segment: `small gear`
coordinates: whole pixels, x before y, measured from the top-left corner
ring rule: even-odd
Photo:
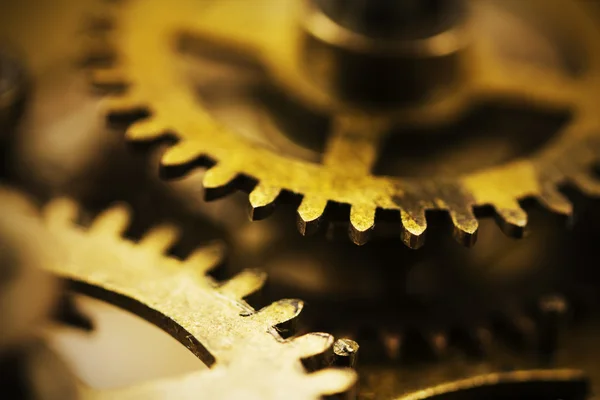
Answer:
[[[134,114],[141,118],[126,130],[131,141],[147,141],[173,136],[178,142],[163,155],[162,166],[168,176],[180,176],[198,165],[208,167],[203,182],[209,197],[219,197],[239,188],[249,190],[253,219],[263,218],[273,210],[276,203],[289,195],[302,197],[298,207],[298,226],[302,234],[312,233],[322,220],[326,208],[339,204],[349,205],[349,235],[356,244],[363,244],[370,238],[376,222],[398,221],[403,226],[394,228],[407,246],[418,249],[423,243],[427,224],[426,211],[445,210],[452,220],[455,239],[466,245],[474,244],[478,227],[475,211],[482,207],[492,210],[502,229],[511,236],[522,236],[527,223],[527,214],[520,205],[521,200],[532,198],[556,213],[572,215],[572,204],[560,191],[561,185],[570,184],[589,195],[600,195],[600,186],[592,170],[599,157],[597,134],[600,126],[595,99],[598,93],[600,62],[597,43],[598,31],[585,4],[553,0],[552,5],[538,4],[546,12],[561,10],[563,21],[568,20],[571,36],[585,55],[585,71],[574,77],[548,71],[536,65],[501,61],[490,51],[487,35],[474,35],[467,59],[467,79],[460,81],[450,95],[421,106],[370,111],[340,100],[321,85],[306,77],[302,69],[295,40],[301,35],[295,18],[299,15],[291,4],[267,0],[258,2],[214,2],[180,1],[165,10],[161,1],[130,1],[116,5],[116,24],[101,24],[103,31],[93,53],[96,64],[91,78],[98,87],[123,90],[106,104],[111,115]],[[174,35],[184,31],[186,36],[253,55],[277,84],[303,104],[326,115],[330,126],[321,164],[293,158],[234,133],[214,118],[198,99],[198,94],[182,79],[174,51]],[[497,165],[451,176],[428,176],[424,178],[401,178],[372,175],[372,169],[386,137],[393,125],[443,124],[464,114],[474,103],[490,100],[537,109],[565,110],[571,113],[571,120],[558,134],[531,154],[517,157]],[[335,46],[342,45],[359,35],[336,38],[321,38],[336,27],[328,17],[309,7],[304,34]],[[462,39],[489,2],[465,2],[473,8],[472,17],[449,34]],[[362,75],[345,81],[357,84],[370,76]],[[314,66],[320,67],[320,54],[311,54]],[[106,64],[113,56],[119,61]]]
[[[484,357],[473,357],[461,352],[448,352],[444,358],[432,363],[385,363],[380,361],[375,363],[362,362],[357,367],[360,377],[361,399],[393,399],[400,400],[457,398],[462,399],[496,399],[519,398],[552,399],[588,399],[598,392],[600,371],[597,367],[598,331],[598,313],[575,322],[571,319],[572,313],[562,296],[548,296],[540,300],[539,313],[535,328],[537,338],[533,346],[515,347],[509,342],[489,337],[485,341],[486,353]]]
[[[218,284],[205,274],[220,262],[222,254],[221,246],[215,245],[199,250],[183,262],[164,254],[177,236],[173,228],[161,227],[151,232],[137,244],[125,240],[120,236],[128,226],[129,214],[125,207],[113,207],[97,217],[87,231],[73,223],[77,213],[76,204],[65,200],[55,200],[45,208],[45,224],[58,243],[68,249],[66,261],[49,264],[48,270],[74,283],[83,292],[123,307],[158,325],[182,343],[211,368],[208,372],[194,373],[178,378],[115,391],[99,392],[86,388],[81,389],[82,398],[195,398],[199,395],[208,398],[284,398],[310,399],[346,392],[352,388],[356,375],[350,370],[329,368],[310,373],[306,372],[301,361],[326,352],[333,344],[332,336],[322,333],[313,333],[285,340],[279,335],[283,325],[298,316],[304,304],[298,300],[282,300],[256,311],[242,300],[262,287],[265,276],[258,271],[245,271],[225,282]]]

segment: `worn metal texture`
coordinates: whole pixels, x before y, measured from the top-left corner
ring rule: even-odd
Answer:
[[[256,271],[245,271],[227,281],[218,282],[206,273],[221,262],[222,248],[218,245],[207,246],[182,261],[164,254],[177,237],[176,229],[161,226],[134,243],[121,237],[129,222],[129,214],[125,206],[111,208],[96,218],[88,229],[76,224],[78,209],[72,201],[56,200],[45,207],[43,225],[54,241],[54,251],[58,256],[45,264],[47,269],[74,284],[73,288],[124,308],[165,329],[211,368],[176,378],[155,381],[129,388],[100,391],[79,385],[79,398],[120,398],[127,399],[198,398],[199,394],[213,398],[317,398],[321,395],[350,391],[355,375],[348,370],[326,369],[310,373],[305,371],[301,361],[311,359],[311,366],[326,366],[323,352],[333,351],[335,364],[359,367],[361,383],[358,399],[371,399],[504,398],[513,393],[530,398],[547,398],[586,399],[599,382],[596,358],[597,328],[593,323],[563,331],[569,307],[561,297],[550,297],[540,303],[541,317],[536,324],[534,347],[517,348],[502,342],[486,342],[484,334],[477,339],[487,348],[483,358],[465,356],[463,352],[451,352],[437,362],[421,364],[369,364],[368,358],[374,354],[365,353],[365,366],[359,363],[359,345],[346,339],[334,342],[330,335],[318,333],[283,340],[294,331],[289,322],[297,317],[302,308],[300,300],[282,300],[255,312],[243,299],[260,289],[266,276]],[[52,364],[34,358],[30,364],[34,371]],[[18,198],[13,192],[3,191],[4,199]],[[35,222],[35,211],[29,206],[24,209]]]
[[[468,55],[464,57],[466,76],[448,95],[431,98],[424,104],[373,110],[345,102],[304,76],[296,50],[297,30],[293,2],[206,2],[182,1],[165,11],[162,1],[142,2],[132,0],[117,4],[104,16],[108,22],[94,35],[96,67],[92,72],[92,80],[100,87],[119,90],[118,95],[106,102],[107,110],[114,115],[134,112],[140,119],[127,130],[127,137],[134,141],[147,141],[165,137],[175,138],[177,142],[162,158],[163,171],[169,176],[180,176],[199,164],[209,168],[203,182],[210,197],[220,197],[239,187],[249,190],[253,218],[263,218],[271,212],[277,202],[293,195],[298,199],[298,227],[302,233],[310,233],[322,221],[325,210],[335,204],[349,205],[349,235],[356,244],[364,244],[372,233],[376,222],[396,221],[396,235],[410,247],[417,248],[423,244],[427,225],[426,213],[431,210],[445,210],[452,221],[454,237],[463,244],[472,245],[476,239],[478,221],[475,214],[483,207],[496,217],[501,228],[509,235],[521,237],[527,224],[527,214],[520,205],[521,200],[532,198],[557,214],[572,215],[572,204],[560,191],[561,185],[571,184],[590,196],[600,194],[599,185],[591,170],[598,157],[598,122],[595,97],[598,92],[598,30],[584,2],[551,1],[551,5],[536,3],[541,14],[547,15],[559,30],[569,26],[568,33],[584,55],[583,70],[574,77],[531,63],[507,62],[497,55],[483,26],[476,24],[490,2],[473,2],[472,22],[476,29]],[[190,41],[198,40],[250,55],[265,70],[268,77],[302,105],[324,116],[329,121],[321,163],[299,160],[244,139],[219,123],[203,105],[202,99],[182,77],[177,65],[177,34],[183,32]],[[460,118],[479,102],[496,102],[505,105],[570,113],[570,119],[566,125],[532,152],[492,166],[454,175],[431,175],[420,178],[375,176],[372,169],[394,126],[443,125]]]
[[[318,398],[335,393],[358,399],[586,399],[599,392],[598,331],[593,318],[570,321],[571,313],[580,313],[577,295],[595,294],[598,280],[585,257],[596,254],[595,242],[584,251],[573,244],[597,239],[598,231],[578,233],[577,221],[589,219],[574,196],[561,194],[561,186],[569,184],[593,198],[599,191],[593,169],[597,157],[595,103],[597,22],[592,21],[592,2],[473,0],[477,17],[495,13],[497,4],[519,3],[529,9],[522,22],[535,31],[532,12],[566,35],[559,40],[549,35],[547,46],[507,46],[520,54],[516,61],[499,56],[485,18],[471,21],[479,35],[464,61],[465,76],[442,77],[443,94],[427,87],[423,104],[371,107],[349,101],[333,89],[345,64],[313,52],[311,72],[321,76],[306,75],[294,50],[294,2],[271,0],[240,1],[105,1],[86,29],[76,29],[91,10],[87,1],[44,1],[31,8],[15,3],[9,7],[28,11],[10,13],[0,32],[8,30],[27,51],[23,59],[36,84],[19,151],[12,154],[28,189],[45,197],[66,192],[93,204],[76,225],[73,202],[50,203],[44,219],[64,262],[46,261],[46,267],[71,283],[75,289],[137,314],[171,334],[209,367],[193,373],[112,391],[79,386],[79,397],[95,399],[232,398]],[[164,184],[146,172],[147,159],[121,148],[116,132],[97,128],[102,122],[95,98],[87,94],[75,41],[89,33],[91,77],[96,85],[116,97],[106,102],[111,119],[133,110],[140,120],[128,128],[127,139],[140,142],[167,137],[177,142],[162,159],[165,176],[186,176],[186,180]],[[293,213],[261,222],[246,222],[233,196],[208,207],[199,199],[202,175],[188,173],[199,164],[209,168],[204,179],[207,196],[214,199],[239,188],[250,192],[251,218],[260,220],[289,199],[298,212],[299,228],[306,235],[325,223],[329,237],[348,233],[360,245],[383,230],[414,248],[422,245],[427,225],[429,246],[415,253],[397,241],[379,241],[362,247],[293,235]],[[484,130],[429,133],[463,118],[479,103],[496,102],[508,107],[542,110],[542,122],[505,124],[491,118]],[[164,226],[148,233],[146,227],[174,219],[189,245],[208,237],[225,236],[232,242],[234,256],[218,274],[209,269],[221,263],[221,247],[209,245],[190,256],[182,256],[175,230]],[[523,212],[521,200],[532,197],[569,220],[574,231],[561,231],[545,211],[537,231],[516,243],[479,216],[495,215],[504,231],[517,237],[538,220],[540,210]],[[377,49],[327,30],[319,16],[303,25],[316,37],[347,50],[405,54],[419,47],[393,46]],[[70,373],[38,344],[30,360],[47,396]],[[31,294],[45,295],[24,278],[19,299],[0,291],[0,306],[11,305],[25,318],[29,309],[38,307]],[[434,235],[438,216],[450,217],[456,238],[475,249],[454,245],[449,238]],[[124,206],[109,210],[84,227],[87,218],[116,198],[126,201],[139,219],[131,222]],[[564,61],[552,51],[563,38],[579,66],[555,66]],[[235,91],[256,78],[274,93],[248,90],[242,102]],[[555,132],[536,132],[556,114],[567,115]],[[334,342],[330,334],[293,335],[298,323],[301,332],[323,330],[345,338]],[[298,296],[309,305],[298,322],[303,301],[286,300],[260,307],[283,296]],[[19,328],[13,338],[24,338],[32,330],[13,321],[2,325]],[[370,81],[372,73],[343,87],[351,91]],[[266,268],[270,288],[262,291],[265,275],[245,266]],[[529,36],[509,29],[520,45]],[[330,364],[355,368],[357,372],[327,368]],[[206,217],[222,229],[210,233]],[[27,249],[37,249],[36,240],[24,240]],[[75,319],[89,328],[89,321],[76,313]],[[13,221],[5,207],[0,220]],[[253,295],[265,295],[259,307]],[[505,136],[497,133],[519,127]],[[92,354],[78,354],[98,362]]]
[[[47,270],[75,283],[79,290],[127,309],[160,326],[201,359],[211,369],[172,380],[160,381],[122,390],[101,392],[81,387],[82,398],[142,398],[146,399],[181,398],[196,398],[200,393],[207,398],[287,398],[310,399],[330,394],[339,394],[351,390],[356,376],[351,370],[325,369],[307,374],[301,361],[324,353],[333,346],[333,337],[319,332],[283,340],[281,334],[292,335],[290,321],[296,318],[303,308],[301,300],[282,300],[256,311],[241,299],[260,289],[266,276],[258,271],[245,271],[225,282],[218,283],[206,274],[221,261],[222,248],[217,245],[202,248],[183,261],[164,255],[165,251],[176,237],[176,232],[166,226],[148,233],[137,245],[120,237],[128,222],[128,212],[123,206],[110,209],[96,219],[87,231],[72,224],[78,210],[71,201],[54,201],[45,208],[46,226],[59,244],[69,249],[65,260],[45,266]]]

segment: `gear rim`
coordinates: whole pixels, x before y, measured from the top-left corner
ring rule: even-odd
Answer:
[[[45,268],[50,272],[76,284],[77,290],[127,309],[157,325],[179,341],[212,369],[117,390],[97,391],[80,384],[80,395],[84,398],[172,398],[193,398],[201,391],[217,398],[253,393],[261,398],[279,398],[283,395],[301,399],[341,393],[351,389],[356,377],[352,371],[344,369],[323,369],[309,374],[302,365],[301,360],[318,356],[331,349],[334,341],[330,334],[313,333],[285,340],[277,333],[276,326],[296,318],[302,308],[300,300],[282,300],[256,311],[241,299],[260,289],[266,276],[257,271],[248,270],[225,282],[218,284],[205,274],[221,260],[222,246],[215,245],[200,249],[183,262],[163,254],[177,236],[174,228],[160,227],[152,231],[137,244],[124,240],[120,235],[128,224],[129,214],[125,207],[115,207],[107,210],[95,219],[88,232],[73,224],[78,208],[72,200],[54,200],[45,207],[44,214],[45,225],[60,243],[78,249],[68,252],[66,262],[51,263]],[[288,385],[275,387],[271,382],[271,366]],[[252,370],[267,379],[248,378],[242,385],[243,377],[251,375]],[[241,384],[228,389],[232,379]],[[192,306],[202,298],[204,307]],[[246,353],[244,357],[234,357],[240,351]],[[298,389],[287,394],[290,387]],[[253,351],[258,357],[248,357]]]
[[[355,165],[345,165],[343,159],[335,161],[333,166],[319,165],[290,159],[246,141],[221,126],[206,113],[181,85],[171,79],[167,48],[161,45],[160,37],[168,37],[172,27],[177,25],[177,15],[162,16],[147,26],[126,26],[121,33],[118,26],[107,35],[119,35],[122,52],[116,49],[118,64],[92,69],[92,82],[101,87],[128,87],[125,92],[107,102],[107,111],[112,114],[148,111],[146,116],[129,127],[125,136],[132,141],[150,141],[169,136],[178,140],[162,157],[162,168],[166,176],[174,177],[183,175],[196,166],[208,167],[204,180],[207,197],[216,198],[226,195],[238,188],[249,190],[253,218],[258,219],[268,216],[278,202],[292,194],[303,197],[297,209],[300,233],[307,234],[317,230],[327,208],[337,204],[350,205],[349,220],[349,237],[358,245],[368,241],[382,211],[395,213],[400,221],[399,237],[412,249],[423,245],[427,224],[426,211],[442,210],[450,215],[455,239],[466,245],[475,244],[478,225],[475,211],[481,207],[491,208],[503,231],[511,236],[521,237],[527,224],[527,214],[519,203],[532,197],[551,211],[568,216],[572,215],[572,204],[560,191],[560,185],[571,184],[590,196],[600,196],[600,182],[595,179],[591,169],[600,158],[600,142],[595,136],[600,124],[584,107],[583,118],[577,113],[572,124],[557,136],[553,143],[528,159],[518,159],[507,164],[452,179],[408,179],[373,176],[363,170],[375,157],[374,139],[348,135],[348,126],[364,125],[362,130],[371,131],[377,137],[388,121],[370,117],[359,119],[338,118],[334,130],[342,131],[341,140],[331,139],[328,147],[336,149],[324,157],[334,159],[342,154],[354,154],[358,160]],[[596,31],[592,26],[581,24],[588,46]],[[135,0],[118,5],[120,13],[135,12]],[[579,84],[579,89],[595,87],[600,80],[593,76]],[[593,65],[600,65],[600,54],[592,53],[590,59]],[[103,51],[114,52],[102,37]],[[558,88],[550,84],[547,92],[551,93]],[[360,155],[351,150],[361,148]],[[152,64],[152,69],[141,67]]]

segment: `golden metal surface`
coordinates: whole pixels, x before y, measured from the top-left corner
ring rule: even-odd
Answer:
[[[284,340],[276,327],[297,317],[304,304],[298,300],[282,300],[256,311],[241,299],[261,289],[265,275],[253,270],[245,271],[225,282],[217,283],[205,274],[220,262],[223,250],[217,245],[202,248],[184,261],[163,255],[176,236],[174,229],[164,227],[152,231],[136,245],[120,237],[128,223],[128,211],[122,207],[112,208],[94,220],[88,232],[72,223],[78,211],[72,202],[55,200],[44,210],[47,229],[68,252],[64,260],[46,265],[47,270],[75,283],[78,290],[132,311],[165,330],[201,359],[210,369],[178,378],[150,383],[120,390],[99,391],[81,387],[82,398],[162,399],[212,398],[243,399],[285,398],[312,399],[325,395],[345,392],[352,387],[355,377],[353,371],[341,369],[326,369],[311,373],[306,372],[300,360],[326,352],[333,346],[333,339],[329,334],[315,333]]]
[[[130,221],[125,207],[114,207],[96,218],[88,229],[74,224],[78,211],[74,203],[60,200],[50,203],[45,210],[44,226],[54,239],[56,249],[65,249],[64,256],[46,264],[47,269],[72,282],[75,289],[112,303],[133,312],[164,329],[212,368],[179,377],[155,381],[122,389],[97,390],[80,385],[78,398],[101,399],[134,399],[198,398],[198,394],[212,398],[318,398],[322,394],[339,392],[350,387],[354,375],[347,370],[324,370],[311,374],[304,372],[300,359],[316,355],[332,347],[338,363],[356,367],[358,345],[350,340],[338,340],[334,345],[331,336],[324,334],[311,334],[283,341],[274,326],[297,316],[301,308],[301,302],[292,300],[281,301],[256,312],[241,299],[261,287],[265,276],[254,271],[243,272],[228,281],[218,283],[205,273],[220,262],[222,250],[217,244],[198,251],[183,261],[163,255],[177,237],[175,229],[164,227],[154,229],[136,244],[120,237]],[[369,366],[360,373],[363,387],[358,398],[436,399],[456,395],[461,399],[496,397],[508,392],[521,395],[556,394],[571,399],[588,392],[588,378],[580,370],[559,369],[563,367],[582,367],[596,379],[597,372],[592,351],[589,357],[582,356],[595,342],[593,330],[571,336],[568,344],[579,342],[580,346],[567,345],[553,369],[519,369],[508,372],[497,372],[508,365],[529,368],[537,364],[523,355],[489,356],[485,361],[449,360],[423,367],[406,365],[380,372]],[[35,368],[49,363],[32,363]],[[29,208],[25,211],[34,216],[34,210]]]
[[[250,191],[251,218],[263,219],[292,193],[298,195],[300,230],[308,235],[324,220],[324,209],[345,202],[351,240],[362,245],[372,233],[374,222],[389,222],[385,210],[398,214],[393,231],[411,247],[422,246],[428,209],[445,209],[453,219],[457,240],[473,245],[478,231],[481,239],[476,249],[442,246],[438,237],[429,238],[434,258],[380,241],[361,248],[302,238],[307,247],[297,245],[283,232],[284,219],[253,223],[251,230],[234,218],[232,202],[220,202],[212,218],[226,225],[238,257],[236,266],[222,273],[233,278],[220,283],[207,274],[210,266],[220,263],[220,247],[208,246],[183,261],[166,255],[177,236],[173,228],[158,228],[135,243],[121,238],[130,218],[124,208],[114,208],[96,219],[89,230],[72,223],[75,213],[68,203],[50,205],[45,220],[60,249],[67,249],[63,262],[47,261],[46,267],[74,284],[74,288],[136,313],[172,335],[210,367],[194,373],[115,390],[101,390],[80,385],[80,397],[93,399],[234,398],[314,398],[340,391],[361,399],[449,399],[539,397],[546,394],[570,400],[587,398],[589,379],[596,395],[600,382],[597,355],[598,330],[588,324],[568,331],[560,346],[553,342],[559,326],[551,316],[541,325],[524,309],[526,301],[559,290],[544,306],[562,318],[569,310],[562,289],[570,288],[570,276],[583,281],[575,259],[555,260],[574,274],[560,274],[554,267],[554,248],[566,248],[568,235],[545,232],[518,243],[486,233],[493,221],[476,221],[474,210],[482,205],[492,205],[505,232],[520,237],[528,218],[518,201],[533,196],[557,213],[572,215],[572,204],[558,190],[563,183],[574,184],[588,195],[598,195],[600,188],[592,171],[598,152],[593,104],[598,86],[596,56],[585,60],[585,69],[570,76],[538,64],[498,61],[481,20],[472,17],[458,34],[460,40],[472,29],[483,33],[472,43],[437,36],[432,53],[444,54],[460,48],[463,72],[440,91],[424,90],[425,102],[375,110],[344,98],[335,88],[342,63],[317,55],[307,61],[292,43],[305,31],[296,29],[295,1],[269,0],[212,1],[180,0],[168,6],[161,0],[114,2],[114,31],[104,24],[95,25],[96,65],[92,78],[99,85],[120,91],[124,83],[130,88],[108,103],[115,114],[143,105],[150,113],[128,130],[129,139],[149,140],[168,134],[179,140],[163,160],[167,174],[182,175],[199,162],[211,168],[204,179],[210,196],[220,196],[240,187]],[[190,54],[178,50],[179,38],[194,46],[224,49],[263,69],[268,80],[303,107],[329,121],[323,154],[295,142],[294,134],[266,119],[273,130],[258,141],[244,130],[250,119],[240,116],[235,127],[228,125],[206,91],[191,84],[182,68]],[[401,177],[387,177],[376,165],[385,154],[397,126],[432,126],[449,124],[478,103],[491,100],[517,107],[571,112],[568,128],[535,144],[536,154],[520,152],[500,162],[491,161],[507,149],[465,134],[468,150],[430,159],[415,150],[417,177],[399,167]],[[81,117],[77,124],[56,124],[53,140],[40,141],[38,161],[61,146],[80,159],[108,159],[113,171],[90,198],[105,203],[118,180],[146,201],[133,204],[137,216],[145,209],[142,225],[162,220],[156,195],[132,171],[132,164],[121,162],[98,144],[66,146],[63,134],[90,129],[84,117],[95,115],[95,102],[83,116],[79,100],[58,108]],[[574,51],[596,55],[597,32],[586,2],[531,0],[527,8],[561,17],[555,27],[568,29]],[[254,271],[239,271],[238,266],[261,266],[269,270],[270,301],[283,293],[304,298],[316,312],[306,326],[353,337],[332,342],[330,334],[312,334],[285,340],[303,305],[300,300],[284,300],[255,312],[243,299],[261,288],[265,275]],[[337,47],[374,53],[410,52],[420,47],[386,46],[379,48],[317,14],[299,24],[313,36]],[[43,77],[53,83],[37,106],[47,118],[35,120],[29,129],[64,121],[49,104],[58,90],[64,103],[66,90],[51,67]],[[333,350],[334,364],[358,368],[358,391],[350,393],[355,374],[345,370],[304,371],[304,357]],[[69,375],[53,361],[40,351],[32,364],[44,377]],[[37,304],[28,296],[8,301],[0,291],[0,307],[9,302],[25,313]],[[27,36],[33,55],[54,52],[41,45],[40,23],[34,39]],[[120,53],[116,65],[99,67],[113,47],[103,41],[116,43]],[[187,207],[173,217],[180,224],[200,225]],[[492,308],[507,312],[504,329],[491,325]],[[229,79],[218,64],[201,83]],[[424,296],[422,307],[392,296],[407,293]],[[189,184],[177,194],[192,203],[200,193]],[[236,103],[232,95],[215,84],[221,103]],[[402,267],[414,264],[413,276],[383,260],[390,256]],[[67,38],[74,35],[47,35],[72,50]],[[495,0],[472,1],[477,14]],[[28,280],[23,280],[25,291],[43,296]],[[311,123],[299,123],[296,130],[308,135]],[[169,196],[174,186],[161,186],[154,191]],[[184,238],[196,240],[204,225]],[[63,167],[70,162],[65,155],[54,164]],[[92,178],[88,172],[77,171],[83,182]],[[315,328],[318,318],[330,325]],[[57,178],[66,179],[65,171],[56,171]],[[55,168],[41,167],[44,176]],[[164,206],[177,209],[182,201]],[[33,165],[20,159],[27,171]],[[146,359],[157,354],[148,348]],[[73,75],[73,67],[60,75]],[[200,67],[191,74],[205,74]]]
[[[203,184],[211,197],[226,195],[250,178],[257,183],[249,195],[255,218],[263,218],[286,193],[302,195],[298,210],[298,227],[302,233],[309,233],[318,226],[329,204],[350,204],[349,235],[356,244],[363,244],[368,240],[376,223],[384,219],[377,214],[385,209],[401,216],[397,234],[409,247],[418,248],[423,244],[427,223],[425,213],[429,210],[446,210],[452,220],[455,239],[467,245],[475,244],[478,225],[473,209],[490,205],[503,231],[512,236],[521,236],[527,224],[527,215],[518,202],[532,197],[554,212],[571,216],[572,204],[559,190],[561,184],[573,184],[588,195],[600,195],[600,185],[590,170],[598,158],[597,132],[600,125],[595,99],[600,88],[600,55],[597,44],[598,30],[584,2],[554,1],[536,4],[544,12],[568,22],[571,35],[585,54],[585,70],[575,77],[553,72],[538,66],[500,60],[490,47],[484,26],[480,25],[465,59],[466,80],[448,94],[423,104],[371,111],[340,100],[307,77],[299,68],[294,2],[262,1],[181,1],[165,10],[163,1],[130,1],[115,6],[115,29],[98,36],[100,53],[116,51],[118,62],[113,66],[97,68],[92,73],[95,84],[104,87],[127,87],[126,91],[106,102],[108,110],[114,114],[145,110],[148,114],[128,129],[127,138],[136,141],[148,141],[167,136],[175,137],[179,141],[161,158],[165,173],[177,177],[198,165],[209,167]],[[197,95],[178,73],[175,38],[182,31],[188,36],[250,54],[263,66],[274,81],[304,105],[327,115],[332,123],[321,164],[294,159],[246,140],[223,126],[198,102]],[[373,175],[371,171],[391,126],[444,124],[458,118],[478,102],[489,100],[536,109],[565,110],[572,116],[569,124],[534,154],[492,167],[452,177],[400,178]],[[473,1],[474,24],[488,2]]]

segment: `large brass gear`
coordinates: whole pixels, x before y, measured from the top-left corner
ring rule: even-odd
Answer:
[[[568,22],[571,36],[585,55],[585,70],[574,78],[552,73],[538,66],[500,63],[490,50],[485,34],[477,35],[466,61],[468,76],[451,95],[426,105],[374,112],[343,102],[303,75],[294,43],[299,34],[294,19],[297,14],[291,2],[268,1],[238,2],[213,2],[181,1],[166,11],[160,1],[141,2],[132,0],[116,5],[118,16],[114,28],[103,36],[96,56],[116,51],[118,63],[95,68],[92,75],[96,85],[112,88],[127,87],[126,91],[106,103],[112,114],[142,113],[143,118],[127,129],[127,137],[133,141],[147,141],[169,136],[179,141],[161,158],[165,173],[180,176],[198,164],[209,168],[203,182],[210,196],[221,196],[246,185],[248,178],[257,185],[251,187],[250,200],[254,218],[262,218],[272,211],[276,202],[291,193],[302,197],[298,210],[298,226],[302,234],[313,232],[329,204],[349,204],[349,235],[356,244],[363,244],[369,239],[376,222],[394,215],[403,225],[397,234],[409,247],[418,248],[423,244],[427,210],[445,210],[452,220],[455,238],[468,246],[475,242],[478,225],[475,210],[482,206],[490,207],[505,232],[513,236],[521,236],[527,224],[527,215],[519,202],[532,197],[554,212],[571,216],[572,204],[560,191],[561,185],[572,184],[588,195],[600,195],[600,185],[591,171],[599,156],[597,134],[600,125],[595,99],[600,86],[600,55],[597,44],[598,29],[590,16],[589,3],[556,0],[537,5]],[[183,31],[186,35],[254,55],[275,81],[303,103],[329,116],[331,127],[321,164],[294,159],[240,137],[217,122],[197,99],[197,94],[180,78],[173,53],[174,35]],[[572,114],[570,124],[534,154],[492,167],[450,177],[398,178],[371,175],[371,171],[383,139],[393,124],[442,124],[463,114],[476,102],[487,99],[530,107],[566,110]],[[309,10],[308,31],[317,36],[327,34],[330,23]],[[474,16],[464,28],[470,30],[487,2],[472,1]]]
[[[246,271],[219,285],[206,273],[221,261],[222,246],[214,245],[199,250],[184,261],[163,254],[177,237],[175,229],[162,227],[150,232],[138,245],[120,237],[128,222],[128,210],[123,207],[115,207],[96,218],[88,230],[74,224],[78,211],[74,202],[56,199],[45,208],[45,225],[60,246],[67,248],[67,258],[47,265],[46,270],[75,283],[78,290],[134,312],[167,331],[209,366],[210,370],[163,381],[156,381],[121,390],[99,391],[80,386],[80,399],[153,399],[232,398],[282,398],[313,399],[349,391],[356,379],[353,371],[345,369],[324,369],[311,373],[306,372],[301,360],[317,356],[332,348],[333,336],[322,333],[314,333],[284,340],[276,327],[297,317],[304,305],[298,300],[282,300],[256,311],[241,299],[259,290],[266,276],[256,271]]]

